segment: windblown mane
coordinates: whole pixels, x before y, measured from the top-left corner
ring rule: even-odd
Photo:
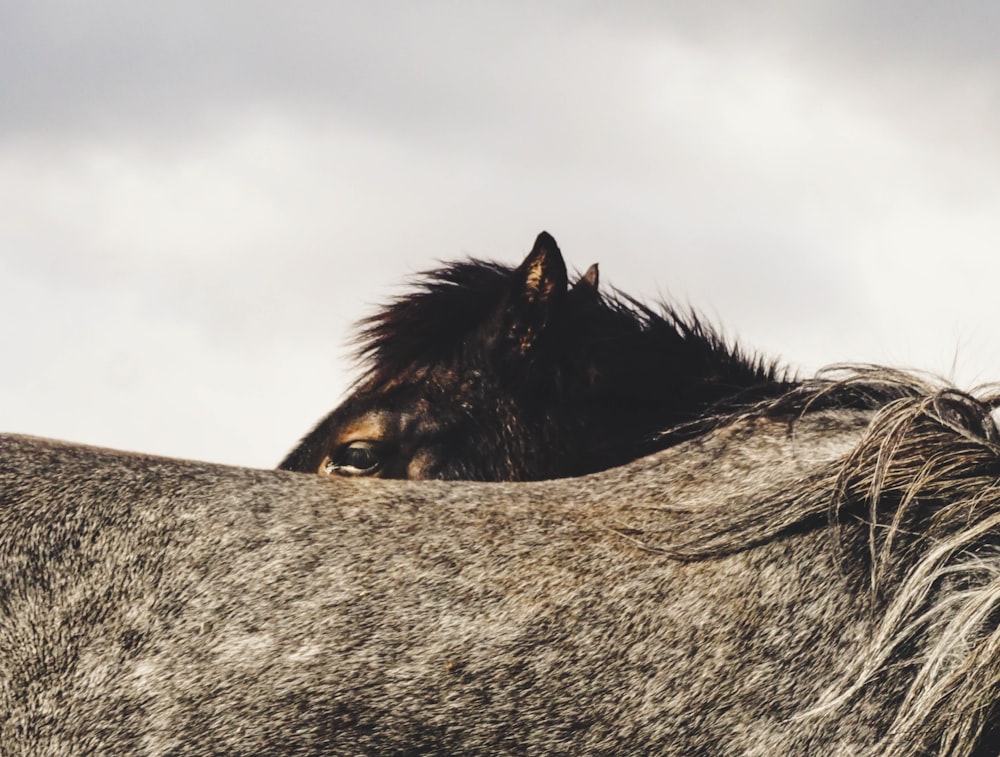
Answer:
[[[517,268],[472,259],[447,265],[413,278],[409,290],[360,323],[355,348],[361,374],[350,396],[321,421],[280,464],[281,469],[312,473],[479,480],[535,480],[580,475],[621,465],[711,429],[698,421],[786,393],[796,380],[776,363],[743,350],[693,312],[663,303],[651,308],[618,291],[601,287],[596,264],[572,281],[553,237],[542,231],[528,255]],[[362,429],[371,437],[363,440],[351,437]],[[351,446],[366,443],[364,452]]]
[[[687,366],[711,366],[721,375],[738,377],[742,384],[791,381],[789,374],[777,362],[745,351],[691,310],[682,310],[663,302],[654,309],[613,288],[609,294],[582,287],[579,281],[569,293],[556,338],[550,341],[562,352],[604,351],[609,363],[615,364],[622,377],[663,376],[653,365],[659,360]],[[377,313],[360,321],[355,355],[365,368],[358,384],[375,384],[420,365],[429,365],[454,359],[466,349],[508,296],[513,267],[487,261],[470,260],[453,263],[417,276],[411,283],[411,291],[392,300]],[[658,384],[649,390],[660,393],[668,389]]]
[[[492,262],[470,260],[457,262],[418,275],[412,282],[413,291],[397,297],[375,314],[360,321],[356,344],[356,356],[367,368],[356,384],[380,383],[387,378],[404,372],[415,364],[432,364],[447,360],[455,354],[464,340],[491,315],[506,294],[512,269]]]
[[[864,561],[869,569],[871,599],[882,607],[878,630],[845,679],[801,715],[806,718],[860,701],[868,691],[904,675],[913,676],[892,725],[874,754],[972,754],[976,744],[995,749],[1000,733],[982,732],[996,717],[996,703],[1000,693],[1000,435],[991,413],[1000,403],[1000,393],[988,387],[976,396],[913,374],[872,367],[806,382],[781,397],[732,414],[728,420],[787,414],[794,434],[794,419],[815,406],[876,408],[859,444],[844,458],[802,482],[778,506],[772,492],[756,497],[740,508],[706,506],[684,512],[681,526],[673,519],[669,532],[627,525],[622,534],[648,550],[686,561],[731,554],[793,533],[831,523],[841,540],[843,561]],[[867,543],[850,542],[844,535],[848,523],[866,523]]]

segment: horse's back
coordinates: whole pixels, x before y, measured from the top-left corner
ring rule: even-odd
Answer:
[[[874,742],[886,719],[877,703],[850,721],[793,718],[836,682],[869,629],[855,573],[837,566],[835,545],[824,531],[774,538],[752,548],[698,561],[678,561],[658,548],[691,512],[707,506],[745,507],[806,479],[852,446],[861,427],[856,416],[821,415],[796,424],[757,422],[753,428],[731,428],[615,470],[580,479],[518,484],[351,481],[176,461],[13,436],[0,436],[0,713],[0,741],[10,753],[495,753],[499,752],[828,753]]]

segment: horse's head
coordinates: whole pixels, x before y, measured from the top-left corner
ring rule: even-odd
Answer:
[[[628,298],[599,292],[596,264],[571,284],[555,239],[543,232],[522,264],[515,269],[475,260],[457,263],[423,275],[419,290],[399,299],[363,323],[361,353],[369,368],[347,400],[318,425],[282,463],[281,469],[328,474],[441,479],[520,480],[576,475],[623,463],[667,444],[660,431],[699,417],[713,403],[753,387],[780,387],[772,367],[744,357],[693,317],[685,319],[667,307],[660,315]]]

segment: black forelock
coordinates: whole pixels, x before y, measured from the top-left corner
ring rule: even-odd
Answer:
[[[392,300],[378,312],[360,321],[358,327],[356,356],[367,366],[358,383],[374,382],[378,383],[407,371],[415,365],[430,365],[447,360],[458,354],[462,345],[497,309],[508,291],[513,268],[492,262],[471,259],[448,264],[440,268],[418,274],[412,281],[413,290]]]

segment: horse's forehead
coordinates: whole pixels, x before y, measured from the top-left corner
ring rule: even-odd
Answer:
[[[424,394],[432,387],[448,388],[453,390],[468,385],[470,376],[482,376],[482,371],[478,368],[464,368],[452,362],[441,362],[432,363],[411,363],[404,366],[396,366],[385,364],[376,364],[368,373],[369,378],[360,385],[356,396],[374,398],[394,393],[399,394],[410,390],[417,396]]]
[[[383,438],[387,433],[389,424],[386,412],[370,411],[348,420],[342,427],[337,435],[339,439],[376,439]]]

